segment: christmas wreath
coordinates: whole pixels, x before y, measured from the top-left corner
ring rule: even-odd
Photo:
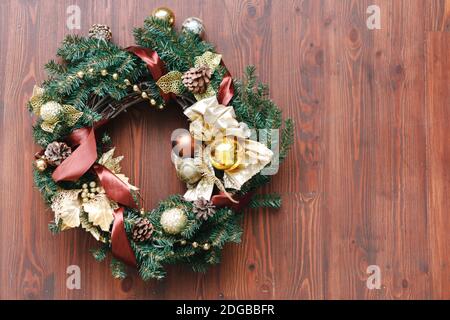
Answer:
[[[38,117],[33,129],[34,139],[43,149],[35,155],[34,172],[35,183],[54,213],[54,221],[49,224],[49,229],[54,233],[73,228],[81,227],[103,244],[92,251],[95,258],[101,261],[112,251],[111,269],[114,277],[121,278],[126,276],[126,264],[137,267],[143,280],[165,277],[164,265],[186,263],[196,271],[205,271],[208,265],[219,263],[223,246],[229,242],[239,242],[242,231],[240,223],[243,208],[267,207],[278,208],[281,204],[280,196],[274,194],[256,195],[254,190],[269,181],[272,166],[285,158],[293,139],[293,125],[290,119],[283,122],[280,109],[268,98],[268,88],[256,80],[253,67],[248,67],[244,81],[233,80],[224,63],[221,55],[215,52],[212,45],[202,40],[204,28],[200,18],[187,18],[180,33],[173,29],[174,15],[168,8],[158,8],[146,20],[143,27],[133,30],[137,45],[123,49],[111,42],[112,35],[108,26],[93,25],[87,37],[72,35],[66,37],[57,53],[61,61],[50,61],[45,67],[49,77],[40,87],[36,86],[27,107]],[[121,171],[120,163],[123,157],[117,156],[107,133],[99,134],[99,128],[128,108],[139,103],[160,109],[178,107],[189,119],[189,131],[180,131],[175,135],[171,154],[177,175],[187,186],[186,194],[170,196],[152,210],[143,209],[139,191]]]

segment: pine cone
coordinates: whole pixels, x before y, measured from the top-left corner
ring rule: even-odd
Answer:
[[[63,161],[71,155],[72,151],[70,147],[68,145],[63,142],[59,142],[55,141],[55,142],[50,143],[47,147],[44,153],[44,156],[48,164],[53,165],[51,166],[56,166],[60,165]]]
[[[207,66],[203,66],[196,68],[192,68],[185,72],[182,77],[182,81],[185,87],[191,92],[195,94],[202,94],[206,92],[209,83],[212,75],[211,69]]]
[[[100,40],[111,41],[112,37],[112,33],[110,27],[106,25],[98,24],[94,24],[89,30],[89,37],[92,38]]]
[[[203,219],[206,221],[208,218],[213,216],[216,210],[214,209],[216,208],[212,202],[207,200],[203,198],[199,198],[199,199],[193,202],[193,212],[197,214],[196,215],[197,219]]]
[[[133,228],[132,233],[132,237],[135,242],[141,242],[150,239],[154,229],[153,226],[148,219],[144,218],[139,218]]]

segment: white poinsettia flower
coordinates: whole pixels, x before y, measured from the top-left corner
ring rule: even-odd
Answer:
[[[72,228],[80,226],[81,202],[79,196],[81,190],[77,189],[75,190],[65,190],[59,191],[53,199],[51,207],[55,214],[55,222],[58,223],[62,219],[62,228],[63,230]]]

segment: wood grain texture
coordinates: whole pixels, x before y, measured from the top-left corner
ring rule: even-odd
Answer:
[[[448,206],[450,152],[448,126],[450,119],[449,44],[450,0],[386,0],[282,0],[198,0],[180,1],[118,0],[72,1],[2,0],[0,4],[0,164],[0,298],[7,299],[450,299],[449,229]],[[67,33],[85,34],[92,23],[104,23],[111,26],[115,42],[123,46],[133,43],[132,28],[140,25],[152,9],[162,5],[172,8],[176,14],[178,28],[186,17],[197,16],[203,19],[207,28],[207,40],[216,44],[232,74],[239,77],[247,64],[255,64],[262,80],[270,85],[273,99],[296,124],[296,144],[275,178],[261,192],[279,192],[283,198],[283,208],[277,212],[266,210],[252,210],[245,214],[243,244],[227,246],[222,263],[205,274],[196,274],[184,267],[170,266],[167,280],[143,283],[134,272],[124,281],[112,280],[107,262],[96,263],[87,249],[97,244],[83,231],[67,231],[53,238],[46,227],[52,216],[33,186],[31,165],[35,151],[31,133],[32,119],[24,108],[34,85],[45,79],[43,64],[54,57],[58,45]],[[154,207],[161,198],[184,191],[170,163],[169,139],[172,129],[188,126],[179,110],[169,108],[163,112],[137,107],[108,125],[118,152],[124,155],[123,169],[141,189],[148,208]],[[82,29],[71,31],[66,28],[66,8],[73,3],[81,7]],[[80,266],[82,274],[82,290],[67,290],[66,285],[66,268],[73,264]],[[369,290],[366,286],[368,265],[378,265],[383,273],[381,290]],[[375,3],[381,7],[382,30],[368,30],[366,8]]]
[[[448,124],[450,120],[450,76],[447,71],[450,67],[450,59],[448,54],[450,47],[450,35],[438,32],[433,32],[427,35],[427,105],[427,169],[429,173],[427,177],[427,202],[428,216],[427,233],[430,250],[429,254],[429,273],[432,278],[431,289],[443,298],[450,299],[450,279],[448,275],[449,261],[449,241],[448,229],[450,222],[448,213],[449,199],[448,195],[450,176],[448,168],[450,157],[450,151],[446,144],[450,139],[450,134],[448,130]]]

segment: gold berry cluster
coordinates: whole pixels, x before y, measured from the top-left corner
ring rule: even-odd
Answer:
[[[209,243],[205,243],[200,246],[205,250],[209,250],[211,246]],[[197,248],[201,245],[199,243],[194,241],[194,242],[191,243],[191,244],[193,248]],[[185,240],[180,240],[180,244],[184,246],[187,245],[187,241]]]
[[[91,181],[91,182],[82,184],[82,188],[81,197],[83,202],[87,202],[91,199],[95,198],[98,194],[104,194],[105,192],[104,188],[100,186],[97,186],[97,184],[95,181]]]

